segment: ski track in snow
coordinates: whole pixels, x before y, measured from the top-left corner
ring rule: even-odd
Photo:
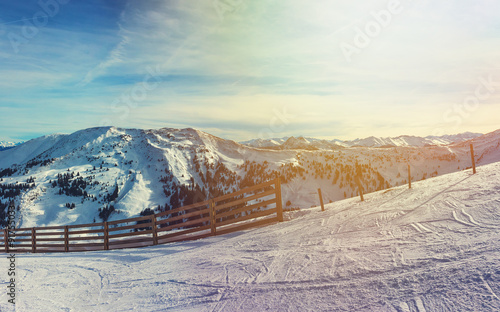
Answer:
[[[480,224],[475,221],[475,219],[462,208],[461,211],[464,215],[468,217],[470,223],[475,224],[473,225],[481,226]]]
[[[452,211],[452,215],[454,220],[462,224],[469,226],[475,226],[475,225],[459,219],[457,216],[456,211]]]
[[[16,311],[287,311],[396,311],[408,312],[453,311],[500,311],[500,245],[498,234],[500,230],[499,194],[500,180],[500,163],[480,167],[475,176],[462,172],[415,183],[411,190],[399,187],[390,192],[367,194],[364,203],[355,198],[325,205],[326,211],[322,212],[317,208],[287,213],[291,221],[265,227],[195,241],[133,249],[82,253],[17,255],[18,292]],[[0,307],[0,311],[13,311],[4,292]],[[468,188],[456,187],[466,180]],[[8,266],[5,258],[0,265]]]

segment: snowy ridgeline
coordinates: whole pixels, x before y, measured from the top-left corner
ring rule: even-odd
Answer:
[[[194,129],[172,129],[146,130],[107,127],[82,130],[70,135],[55,134],[35,139],[0,153],[0,226],[6,225],[6,204],[13,199],[19,208],[16,225],[24,227],[81,224],[136,217],[149,208],[159,212],[211,198],[275,178],[278,174],[282,177],[284,209],[306,208],[320,204],[316,189],[321,188],[326,203],[357,196],[357,189],[354,179],[357,164],[361,167],[365,192],[381,190],[407,183],[407,163],[412,165],[412,180],[416,181],[444,174],[463,170],[471,166],[469,143],[474,143],[477,163],[482,165],[500,160],[500,131],[480,136],[468,134],[452,138],[460,141],[473,136],[474,140],[440,146],[405,146],[378,148],[362,147],[344,147],[313,149],[304,149],[296,142],[290,142],[290,149],[277,150],[256,148],[225,140]]]
[[[366,195],[364,203],[355,198],[327,204],[325,213],[318,207],[285,213],[286,222],[247,231],[187,242],[135,249],[79,253],[18,255],[16,311],[264,311],[389,311],[393,312],[470,311],[500,311],[500,172],[500,162],[479,167],[476,176],[469,170],[441,176],[414,183],[411,188],[401,186]],[[14,311],[4,292],[0,301],[0,311]],[[2,256],[0,266],[8,268],[8,260]]]
[[[304,149],[308,150],[329,149],[336,149],[344,147],[408,147],[406,146],[420,147],[436,145],[446,145],[463,142],[480,136],[483,134],[467,132],[461,134],[453,135],[433,136],[421,137],[404,135],[397,137],[376,137],[372,136],[367,138],[344,141],[336,139],[330,140],[324,140],[312,138],[298,137],[288,137],[268,139],[257,139],[241,142],[242,144],[253,147],[281,150],[290,149]]]

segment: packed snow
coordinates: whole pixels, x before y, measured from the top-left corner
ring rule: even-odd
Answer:
[[[265,227],[195,241],[141,248],[97,252],[17,255],[17,282],[16,311],[303,311],[396,311],[403,312],[458,311],[500,311],[500,163],[479,166],[476,175],[467,170],[413,183],[411,190],[405,185],[367,194],[363,203],[358,197],[327,204],[323,213],[319,207],[284,213],[287,221]],[[3,291],[0,311],[15,311]],[[9,262],[2,256],[1,264],[6,270]]]

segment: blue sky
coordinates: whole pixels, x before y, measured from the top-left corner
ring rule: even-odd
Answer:
[[[28,0],[3,3],[0,17],[0,140],[17,141],[52,133],[70,133],[84,128],[109,125],[134,128],[192,127],[234,140],[303,135],[324,138],[352,139],[366,136],[431,135],[469,131],[488,132],[500,128],[500,2],[491,0],[468,1],[458,0],[436,3],[432,1],[360,0],[347,3],[327,0],[298,0],[282,1],[272,0],[126,1]]]

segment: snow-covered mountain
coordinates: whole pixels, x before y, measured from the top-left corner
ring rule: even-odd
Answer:
[[[339,140],[324,140],[313,138],[298,136],[300,137],[295,137],[287,137],[267,139],[257,139],[240,142],[241,144],[252,147],[266,149],[282,150],[291,149],[315,150],[324,149],[337,149],[341,147],[348,146]]]
[[[302,137],[294,138],[296,137],[289,137],[281,146],[282,149],[309,149],[307,148],[312,146],[312,142]]]
[[[434,145],[441,146],[466,141],[483,135],[479,133],[466,132],[454,135],[432,136],[422,137],[405,135],[396,137],[376,137],[372,136],[366,138],[347,141],[342,141],[337,139],[329,140],[323,140],[314,138],[294,137],[290,137],[267,139],[260,139],[245,141],[240,143],[248,146],[260,148],[279,149],[304,149],[308,150],[325,149],[337,149],[341,147],[381,147],[408,146],[421,147]]]
[[[299,137],[297,138],[293,137],[289,137],[284,143],[279,146],[280,149],[287,150],[301,150],[299,149],[308,150],[336,150],[341,148],[344,146],[339,145],[332,141],[323,140],[317,139],[307,139],[303,137]]]
[[[388,137],[384,138],[372,136],[364,139],[358,139],[345,142],[348,146],[378,147],[400,146],[410,146],[421,147],[433,145],[447,145],[461,142],[473,139],[482,135],[483,134],[477,133],[466,132],[454,135],[432,136],[423,137],[403,135],[396,137]]]
[[[483,135],[484,134],[478,133],[469,132],[465,132],[463,133],[452,135],[432,136],[428,136],[425,138],[432,140],[434,140],[436,145],[445,145],[454,143],[458,143],[470,140]]]
[[[285,140],[285,138],[275,139],[255,139],[239,143],[246,145],[253,147],[262,148],[274,148],[278,149],[278,147],[282,145],[288,138],[288,136]]]
[[[411,164],[413,181],[462,170],[471,166],[468,142],[443,146],[367,148],[363,147],[321,147],[332,142],[292,137],[281,143],[290,148],[277,150],[250,147],[193,129],[176,129],[166,128],[155,130],[127,129],[103,127],[82,130],[71,134],[55,134],[34,139],[0,153],[0,226],[5,224],[5,206],[11,199],[19,206],[18,225],[23,227],[89,223],[137,216],[147,208],[162,211],[214,197],[281,176],[282,182],[283,203],[286,209],[309,207],[318,203],[317,189],[321,188],[326,202],[357,196],[357,187],[353,177],[361,171],[365,194],[407,183],[407,163]],[[500,130],[473,140],[478,166],[500,160]],[[300,148],[305,143],[313,148]]]
[[[15,309],[6,296],[0,302],[0,311],[232,311],[377,311],[386,312],[477,311],[500,311],[500,208],[500,162],[480,167],[476,175],[463,171],[415,183],[411,189],[401,186],[367,195],[362,203],[357,197],[325,205],[325,212],[318,207],[285,213],[285,222],[255,229],[193,241],[131,249],[74,253],[24,254],[16,267],[17,295]],[[8,257],[2,256],[0,265],[6,269],[10,263]]]
[[[9,149],[17,145],[22,144],[22,142],[16,142],[18,143],[5,141],[0,141],[0,151],[4,150]]]

